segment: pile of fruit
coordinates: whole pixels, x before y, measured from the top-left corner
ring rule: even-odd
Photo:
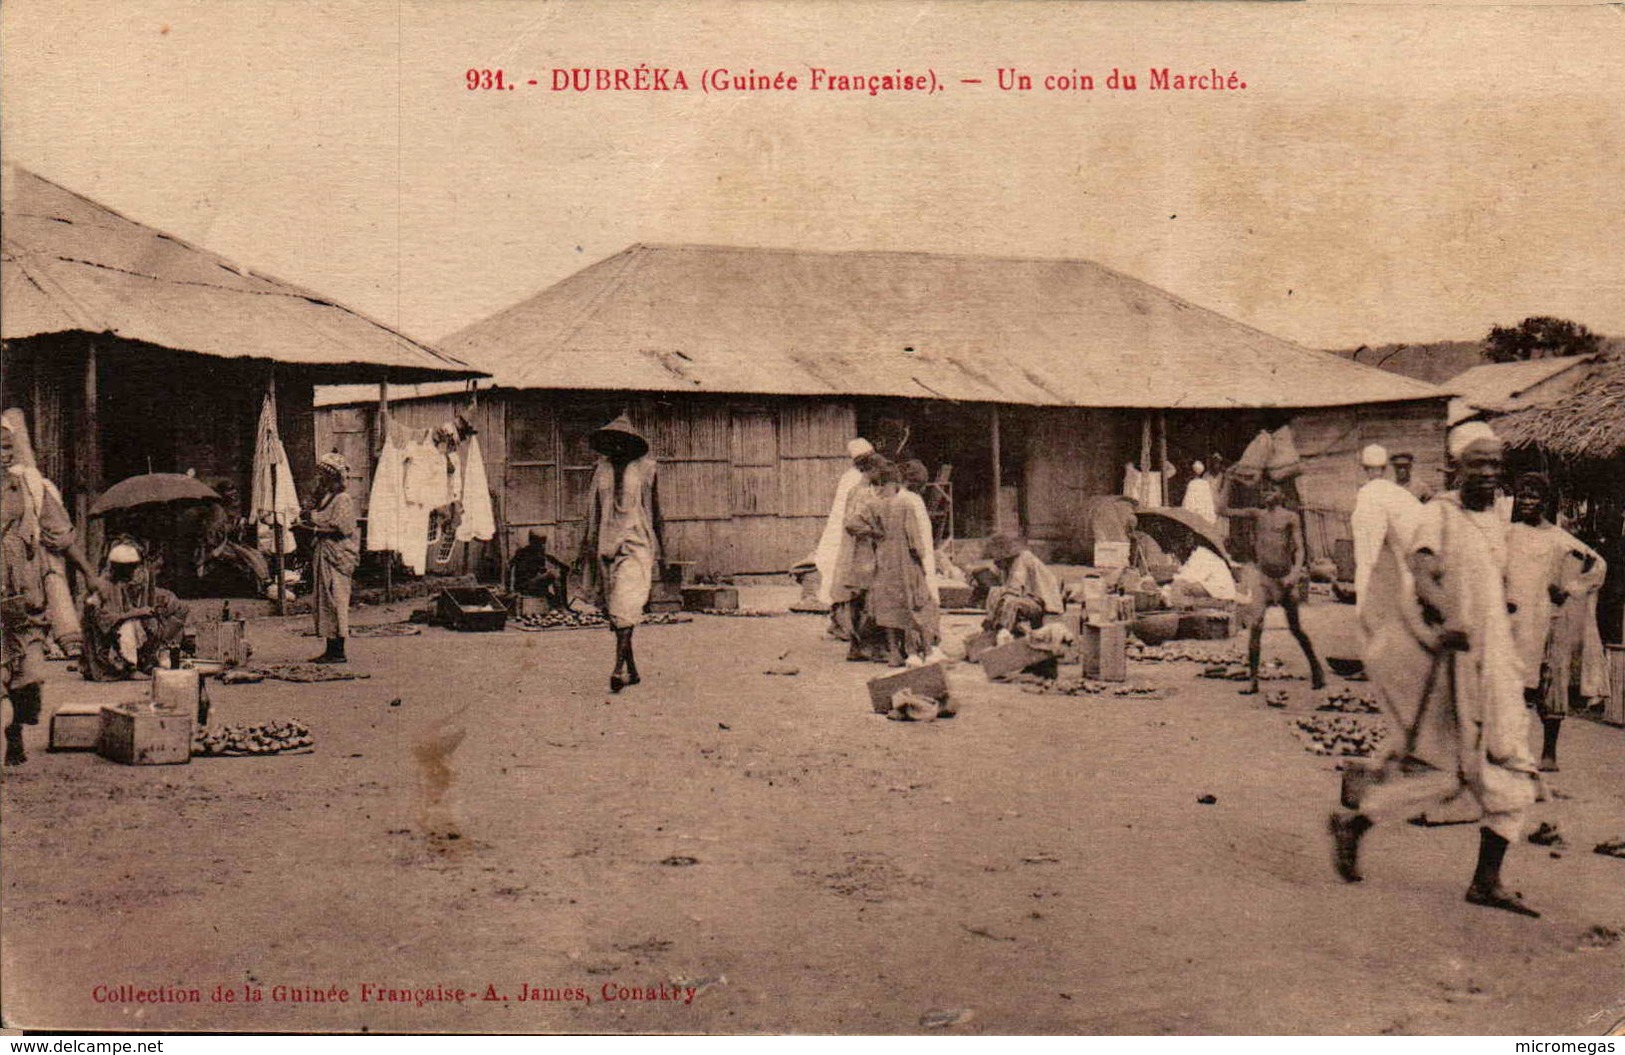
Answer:
[[[1295,724],[1305,742],[1305,749],[1316,755],[1350,757],[1369,757],[1376,753],[1387,736],[1387,730],[1385,726],[1365,723],[1356,718],[1343,715],[1327,716],[1314,715],[1296,720]]]
[[[211,729],[201,729],[194,735],[193,756],[238,756],[261,755],[306,751],[313,748],[314,740],[312,733],[301,721],[271,721],[253,725],[239,726],[229,725]]]
[[[1328,692],[1322,705],[1317,707],[1317,711],[1357,714],[1379,714],[1379,709],[1371,698],[1361,694],[1352,689],[1345,687]]]
[[[610,625],[605,617],[595,612],[582,612],[571,609],[555,609],[545,613],[526,615],[510,620],[510,624],[520,630],[527,631],[604,628]],[[665,625],[690,622],[693,617],[674,613],[649,613],[644,618],[644,625]]]
[[[786,612],[768,609],[740,608],[738,609],[700,609],[697,614],[716,616],[754,618],[774,617],[787,614]]]
[[[1164,699],[1167,694],[1161,689],[1140,685],[1102,682],[1087,679],[1080,682],[1065,682],[1049,679],[1023,679],[1022,691],[1034,694],[1080,696],[1107,696],[1119,698]]]
[[[1145,662],[1168,662],[1185,661],[1198,662],[1211,665],[1236,663],[1241,661],[1241,657],[1227,642],[1175,641],[1157,645],[1147,645],[1133,638],[1128,644],[1127,654],[1129,659]]]
[[[1245,663],[1233,662],[1216,663],[1204,669],[1199,676],[1206,678],[1235,681],[1247,681],[1251,677]],[[1302,680],[1304,676],[1287,672],[1283,661],[1273,658],[1260,663],[1259,680],[1263,681],[1282,680]]]

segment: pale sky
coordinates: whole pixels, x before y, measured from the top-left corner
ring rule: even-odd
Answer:
[[[1550,313],[1625,335],[1625,9],[1594,6],[1489,7],[1307,3],[821,2],[756,3],[191,3],[7,0],[1,12],[4,157],[139,220],[346,303],[423,339],[434,341],[635,242],[696,242],[824,249],[886,249],[1094,259],[1274,334],[1318,347],[1483,336],[1490,325]],[[640,64],[685,70],[691,92],[578,94],[547,91],[552,68]],[[944,92],[877,97],[805,91],[811,66],[852,73],[936,70]],[[698,74],[713,66],[798,74],[804,90],[787,94],[703,95]],[[1147,90],[1148,66],[1239,72],[1246,91],[1178,94]],[[1031,74],[1092,72],[1096,92],[999,92],[1000,66]],[[466,90],[467,68],[501,68],[522,87],[502,93]],[[1140,76],[1136,93],[1105,90],[1113,66]]]

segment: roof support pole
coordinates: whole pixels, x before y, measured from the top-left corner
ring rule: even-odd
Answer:
[[[79,416],[75,457],[77,464],[75,475],[78,484],[76,500],[76,520],[86,531],[90,531],[89,509],[99,495],[103,485],[99,429],[99,393],[98,358],[95,337],[86,336],[84,347],[83,388]],[[100,555],[87,552],[94,560]]]
[[[274,600],[276,615],[281,616],[286,615],[285,592],[285,578],[284,527],[278,511],[280,507],[277,482],[279,474],[273,465],[271,473],[271,501],[273,512],[273,535],[275,551],[274,569],[276,586]],[[276,425],[279,413],[276,402],[276,385],[275,364],[271,363],[269,371],[268,392],[272,407],[272,422]]]
[[[382,464],[382,452],[390,442],[389,405],[389,384],[386,375],[379,385],[379,404],[376,416],[376,427],[379,439],[374,461],[375,472],[378,465]],[[392,603],[394,552],[385,551],[386,579],[384,599],[386,604]],[[369,508],[369,531],[371,530],[370,515],[371,511]]]
[[[1000,419],[999,407],[995,404],[990,406],[990,421],[992,485],[993,529],[995,534],[1002,533],[1004,527],[1002,519],[1002,465]]]
[[[1159,458],[1158,470],[1160,475],[1161,487],[1160,504],[1166,506],[1171,505],[1170,475],[1169,471],[1166,411],[1158,410]]]
[[[1152,412],[1148,410],[1142,414],[1141,448],[1138,466],[1141,484],[1138,494],[1132,496],[1142,502],[1146,501],[1147,495],[1147,490],[1143,485],[1145,474],[1149,472],[1152,459]]]

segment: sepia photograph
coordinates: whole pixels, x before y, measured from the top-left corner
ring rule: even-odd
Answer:
[[[0,1027],[9,1034],[1610,1037],[1625,1034],[1625,48],[1619,6],[1056,0],[392,0],[10,0],[0,12],[0,452],[3,456],[4,769],[0,769]]]

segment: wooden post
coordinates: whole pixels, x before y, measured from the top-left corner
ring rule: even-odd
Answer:
[[[1158,499],[1161,505],[1166,506],[1171,505],[1169,481],[1166,471],[1168,464],[1167,424],[1165,411],[1158,410],[1159,451],[1159,463],[1158,467],[1161,483],[1161,494]]]
[[[376,474],[377,465],[382,464],[382,453],[390,442],[389,423],[389,384],[386,376],[379,384],[379,406],[376,419],[379,436],[379,441],[374,464]],[[395,551],[385,551],[386,572],[385,603],[392,603],[393,564],[395,559]],[[369,508],[369,533],[372,527],[371,520],[372,510]]]
[[[76,448],[78,492],[76,499],[77,522],[88,532],[90,528],[89,509],[99,495],[103,483],[99,434],[99,388],[97,347],[94,339],[86,337],[82,403]],[[93,561],[99,560],[100,552],[87,552],[87,556]],[[100,551],[99,540],[94,550]]]
[[[1140,474],[1140,481],[1139,494],[1133,496],[1140,501],[1145,501],[1146,490],[1144,486],[1144,474],[1148,472],[1152,456],[1152,431],[1151,412],[1147,411],[1142,415],[1141,450],[1138,467]]]
[[[993,515],[992,520],[994,535],[1003,531],[1002,514],[1002,466],[1000,422],[999,407],[995,404],[990,407],[991,425],[992,496],[993,506]]]
[[[284,530],[279,514],[280,502],[278,491],[278,470],[274,463],[271,467],[271,492],[273,527],[275,590],[274,600],[276,615],[281,616],[286,615],[285,594],[285,577]],[[276,386],[275,367],[272,363],[268,385],[268,393],[271,403],[271,421],[274,429],[279,429],[277,425],[278,409],[276,405]]]

